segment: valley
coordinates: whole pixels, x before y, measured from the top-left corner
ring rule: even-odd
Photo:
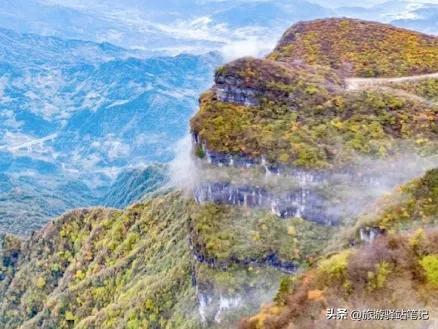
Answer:
[[[188,120],[196,105],[197,92],[208,86],[213,69],[222,59],[216,52],[203,55],[180,55],[176,57],[147,57],[139,58],[137,52],[105,44],[18,33],[0,28],[0,111],[0,168],[2,173],[0,195],[0,232],[27,235],[43,226],[53,217],[75,208],[101,205],[116,206],[106,197],[117,177],[125,177],[135,169],[148,170],[149,166],[170,161],[174,157],[173,145],[186,134],[187,127],[180,123]],[[123,208],[136,200],[125,197],[125,203],[116,203]]]

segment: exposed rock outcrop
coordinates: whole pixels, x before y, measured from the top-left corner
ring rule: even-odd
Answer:
[[[220,101],[229,103],[233,103],[242,105],[247,106],[257,106],[260,104],[259,97],[261,96],[261,92],[255,89],[249,88],[244,88],[244,80],[230,76],[226,77],[222,76],[218,76],[216,79],[216,84],[214,88],[217,97]]]
[[[203,183],[195,189],[194,194],[196,201],[200,203],[213,202],[220,204],[227,204],[252,208],[259,208],[270,209],[272,213],[281,218],[294,217],[304,218],[321,224],[328,225],[334,225],[340,220],[333,215],[330,215],[329,204],[324,196],[309,187],[299,187],[293,190],[283,192],[277,194],[263,187],[253,186],[235,186],[226,182],[215,182],[213,183]]]

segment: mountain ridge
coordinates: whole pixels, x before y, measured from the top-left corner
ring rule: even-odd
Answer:
[[[285,32],[275,50],[267,57],[282,61],[304,60],[307,64],[315,64],[326,65],[336,69],[341,69],[346,75],[370,77],[405,75],[427,73],[436,73],[438,69],[436,62],[438,57],[437,49],[438,37],[415,32],[385,24],[355,19],[335,18],[333,19],[321,19],[308,22],[298,23]]]
[[[343,157],[352,158],[351,152],[372,157],[396,152],[395,139],[410,139],[415,133],[433,142],[435,105],[425,104],[399,94],[392,94],[390,90],[367,90],[363,93],[347,90],[345,78],[351,78],[351,70],[355,71],[356,55],[363,56],[359,47],[372,48],[375,41],[365,38],[366,21],[334,18],[296,24],[286,32],[276,49],[265,59],[254,59],[248,58],[229,63],[216,71],[215,86],[201,97],[201,111],[190,121],[197,149],[203,150],[199,154],[209,154],[219,158],[225,153],[239,157],[248,157],[249,161],[261,163],[264,159],[270,164],[312,168],[329,168],[333,165],[338,166],[344,162]],[[400,47],[400,52],[394,51],[392,62],[406,63],[406,70],[415,67],[419,54],[424,51],[424,67],[425,71],[438,70],[438,47],[431,47],[438,42],[438,38],[412,32],[414,40],[424,39],[424,47],[413,50],[416,54],[412,63],[408,63],[405,46],[394,43],[394,47]],[[340,59],[343,52],[352,59],[341,67],[337,61],[330,65],[320,49],[324,43],[328,52],[335,41],[331,39],[340,25],[356,32],[341,34],[344,40],[335,52]],[[376,50],[370,54],[370,62],[361,63],[365,70],[377,68],[392,70],[391,66],[386,68],[388,60]],[[402,39],[407,30],[370,22],[374,32],[383,35],[388,29],[394,35],[399,33]],[[291,84],[284,78],[287,66],[293,66],[292,71],[302,82]],[[374,131],[351,127],[362,120],[373,123]],[[411,116],[410,123],[418,122],[408,128],[401,118],[396,118],[402,111]],[[419,120],[420,112],[428,113],[429,123],[421,127]],[[327,125],[328,116],[337,130],[331,138],[331,129]],[[305,40],[306,36],[313,35],[322,29],[316,40]],[[377,49],[388,42],[384,38],[377,41]],[[347,110],[360,103],[364,105],[355,111]],[[389,115],[395,116],[387,122],[383,117]],[[395,109],[389,112],[385,111],[384,106]],[[418,107],[409,114],[410,108]],[[306,61],[306,56],[315,58]],[[337,138],[345,132],[344,138]],[[314,73],[312,80],[307,77]],[[392,71],[397,76],[401,72]],[[331,79],[323,80],[331,74]],[[295,131],[293,136],[287,131]],[[294,40],[295,33],[300,36]],[[283,74],[279,69],[283,65]],[[349,111],[349,115],[341,114]],[[401,125],[407,127],[400,130]],[[325,141],[322,131],[326,134]],[[294,53],[295,45],[298,50]]]

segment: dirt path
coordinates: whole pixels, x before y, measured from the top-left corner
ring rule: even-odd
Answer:
[[[411,100],[425,103],[428,105],[437,105],[435,103],[422,97],[398,88],[390,84],[399,83],[413,81],[418,81],[433,78],[438,78],[438,72],[429,74],[410,76],[391,78],[352,78],[346,79],[346,90],[351,91],[355,91],[367,89],[376,90],[380,90],[385,91],[391,94],[407,98]]]
[[[431,78],[438,78],[438,72],[435,73],[420,75],[402,77],[392,78],[350,78],[345,80],[347,85],[346,89],[351,91],[358,90],[379,86],[386,85],[390,83],[397,83],[411,81],[417,81],[426,79]]]

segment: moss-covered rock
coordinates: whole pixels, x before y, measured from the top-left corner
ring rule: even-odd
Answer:
[[[267,100],[258,107],[247,107],[242,105],[222,102],[211,92],[204,94],[201,99],[199,112],[191,121],[192,129],[199,141],[209,151],[253,158],[263,158],[272,163],[315,169],[328,168],[350,164],[360,155],[378,158],[386,157],[402,150],[412,149],[422,154],[435,153],[438,133],[436,119],[438,108],[378,91],[366,91],[355,94],[340,94],[328,96],[319,104],[300,105],[298,110],[291,110],[287,105]]]

